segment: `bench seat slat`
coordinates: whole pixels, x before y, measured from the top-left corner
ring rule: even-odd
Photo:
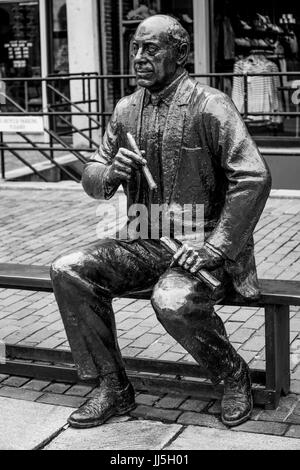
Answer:
[[[0,264],[0,287],[9,288],[13,288],[33,290],[39,290],[52,291],[52,286],[50,276],[50,268],[46,266],[27,265],[11,264]]]
[[[52,286],[49,274],[50,270],[49,266],[24,265],[14,264],[0,264],[0,288],[15,288],[20,289],[52,291]],[[289,305],[300,306],[300,281],[280,280],[276,280],[260,279],[260,284],[262,295],[259,301],[253,302],[253,306],[263,306],[267,304]],[[251,306],[251,304],[239,296],[235,295],[225,299],[222,304],[230,305]],[[139,299],[149,299],[151,296],[151,290],[147,290],[134,292],[120,296]]]

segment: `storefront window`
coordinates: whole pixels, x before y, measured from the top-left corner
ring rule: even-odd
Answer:
[[[300,4],[286,0],[282,5],[269,0],[255,0],[245,3],[234,0],[214,0],[214,19],[212,27],[213,51],[213,68],[216,73],[233,72],[237,74],[251,73],[258,74],[294,72],[300,72]],[[300,76],[292,74],[288,76],[249,77],[247,81],[247,88],[243,77],[237,77],[232,80],[228,78],[222,80],[222,89],[230,95],[241,113],[246,115],[245,119],[252,134],[262,141],[268,141],[264,136],[280,137],[283,141],[290,142],[293,137],[297,142],[300,136],[299,117],[273,116],[271,113],[291,112],[299,111],[299,106],[294,98],[296,89],[300,87]],[[244,101],[245,87],[248,92],[248,107]]]
[[[0,3],[0,80],[3,78],[33,77],[41,75],[40,31],[39,26],[39,6],[38,2],[31,1],[13,2],[1,2]],[[14,107],[9,99],[13,100],[26,109],[35,108],[41,106],[41,88],[39,83],[34,81],[26,83],[17,80],[13,82],[2,83],[2,90],[4,93],[0,102],[7,105],[10,109]]]

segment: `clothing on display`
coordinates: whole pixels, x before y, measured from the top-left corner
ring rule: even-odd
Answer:
[[[248,91],[248,112],[250,115],[246,118],[252,122],[270,124],[279,124],[283,121],[281,116],[272,116],[267,114],[270,113],[282,112],[282,101],[279,91],[280,81],[278,76],[262,76],[247,77]],[[259,55],[251,54],[250,56],[237,62],[234,67],[234,74],[256,74],[279,73],[279,70],[276,64],[261,54]],[[232,98],[236,106],[240,113],[245,113],[245,102],[244,77],[240,76],[235,76],[233,82],[233,87]],[[253,115],[250,113],[266,113],[266,115]]]
[[[226,60],[235,58],[235,34],[230,20],[228,16],[223,17],[218,15],[215,22],[215,35],[214,33],[215,40],[216,57],[219,58],[218,55],[219,55]]]

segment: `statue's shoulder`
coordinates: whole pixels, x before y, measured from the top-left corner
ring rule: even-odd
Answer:
[[[234,107],[233,103],[231,99],[228,95],[221,91],[217,89],[201,83],[197,81],[196,90],[195,102],[197,102],[198,108],[201,113],[206,114],[213,114],[218,115],[224,113],[226,114],[234,112]]]
[[[230,102],[230,98],[223,92],[218,89],[212,87],[201,83],[197,81],[196,84],[196,92],[197,96],[202,98],[205,101],[225,101],[229,100]]]
[[[144,93],[143,89],[138,89],[138,90],[131,94],[120,99],[117,104],[115,108],[115,111],[120,115],[130,112],[132,108],[132,106],[136,106],[140,104],[143,97]]]

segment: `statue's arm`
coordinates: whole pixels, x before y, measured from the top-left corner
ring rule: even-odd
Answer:
[[[116,192],[120,184],[113,184],[115,185],[108,184],[107,177],[110,166],[114,158],[118,151],[119,145],[118,140],[118,118],[117,107],[106,129],[106,131],[99,149],[91,158],[89,162],[85,165],[82,177],[82,185],[86,193],[93,198],[98,199],[110,199]]]
[[[227,189],[225,201],[222,212],[216,227],[207,241],[211,247],[230,260],[235,261],[247,243],[252,234],[264,208],[271,189],[271,176],[268,168],[255,143],[249,133],[243,120],[230,99],[225,94],[217,94],[208,98],[203,115],[207,143],[213,156],[221,167],[227,182]]]

